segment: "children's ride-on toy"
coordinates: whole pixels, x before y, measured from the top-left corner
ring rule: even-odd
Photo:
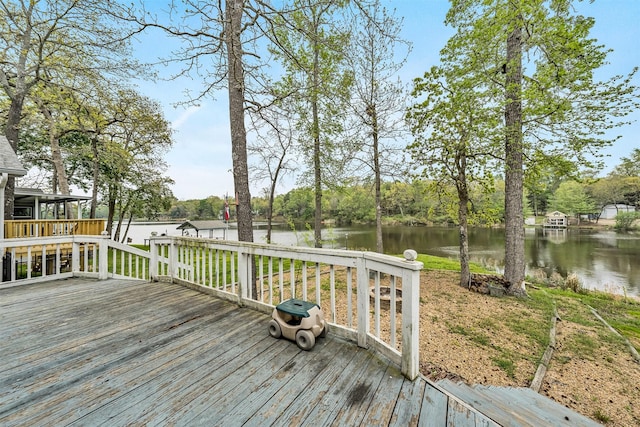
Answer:
[[[284,337],[295,342],[303,350],[310,350],[314,347],[317,336],[326,337],[328,330],[328,325],[324,318],[324,314],[321,308],[317,304],[303,300],[291,299],[281,303],[274,308],[272,315],[272,319],[269,323],[269,333],[272,337],[277,338]]]

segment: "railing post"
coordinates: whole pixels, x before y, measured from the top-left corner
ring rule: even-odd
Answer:
[[[417,254],[412,250],[407,250],[404,254],[408,264],[408,268],[404,270],[402,281],[402,290],[403,294],[402,303],[402,348],[401,371],[405,377],[411,380],[415,379],[419,373],[419,328],[420,318],[419,314],[420,298],[420,271],[424,265],[420,262],[415,261]]]
[[[103,232],[102,237],[99,241],[99,247],[98,270],[98,280],[106,280],[109,276],[108,265],[108,261],[109,243],[110,237],[107,232]]]
[[[72,242],[72,254],[71,269],[72,273],[75,273],[80,271],[80,242],[75,239],[77,238],[73,237]]]
[[[168,270],[170,278],[170,282],[173,283],[176,274],[178,269],[178,257],[177,251],[178,249],[175,243],[175,238],[172,237],[170,241],[169,250]]]
[[[149,277],[150,281],[157,281],[158,273],[158,248],[155,242],[153,237],[150,237],[149,243],[150,245],[149,273]]]
[[[251,256],[246,252],[242,251],[238,251],[238,262],[237,266],[238,272],[237,276],[239,288],[237,292],[239,297],[240,304],[243,305],[243,301],[250,298],[249,282],[250,284],[249,276],[251,273],[249,266],[250,266],[249,257]]]
[[[357,269],[357,305],[358,329],[357,333],[358,339],[358,347],[367,348],[367,334],[369,330],[369,277],[364,257],[360,256],[356,261]]]

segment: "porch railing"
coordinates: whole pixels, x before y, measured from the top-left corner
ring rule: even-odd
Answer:
[[[99,236],[105,229],[106,220],[102,219],[78,219],[46,220],[6,220],[4,223],[4,238],[44,237],[66,235],[90,235]]]
[[[78,276],[94,277],[99,279],[114,278],[149,280],[149,252],[110,240],[107,236],[72,236],[10,239],[0,239],[0,287],[3,287]]]
[[[281,246],[231,241],[178,237],[152,237],[150,243],[150,275],[153,280],[169,280],[199,289],[270,314],[276,304],[290,298],[298,298],[315,302],[322,308],[331,324],[330,332],[355,341],[359,346],[374,349],[400,365],[404,375],[412,379],[419,374],[419,306],[421,262],[368,252]]]
[[[330,333],[352,340],[362,347],[373,349],[401,366],[402,373],[413,380],[419,373],[419,334],[420,262],[368,252],[295,247],[183,237],[151,237],[149,252],[116,242],[101,236],[72,236],[0,240],[1,287],[76,276],[104,279],[112,277],[176,282],[269,314],[279,302],[292,298],[298,298],[319,303],[331,324]]]

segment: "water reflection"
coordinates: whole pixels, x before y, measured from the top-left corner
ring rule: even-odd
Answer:
[[[587,230],[583,229],[547,230],[540,228],[528,228],[525,234],[525,249],[527,270],[542,269],[549,275],[555,271],[565,277],[570,273],[576,273],[580,278],[584,286],[613,292],[640,295],[640,234],[619,234],[612,231]],[[407,248],[412,248],[422,253],[453,258],[458,257],[458,228],[428,227],[386,227],[383,234],[386,253],[400,253]],[[496,228],[475,228],[469,230],[470,256],[472,260],[497,269],[501,271],[504,265],[504,229]],[[360,233],[349,238],[353,243],[353,248],[361,247],[371,249],[375,247],[375,232],[367,227],[368,232]]]

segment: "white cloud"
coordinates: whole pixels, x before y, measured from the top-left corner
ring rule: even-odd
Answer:
[[[187,121],[187,120],[201,109],[203,108],[202,104],[197,106],[190,106],[184,111],[172,122],[171,127],[175,130],[180,129]]]

